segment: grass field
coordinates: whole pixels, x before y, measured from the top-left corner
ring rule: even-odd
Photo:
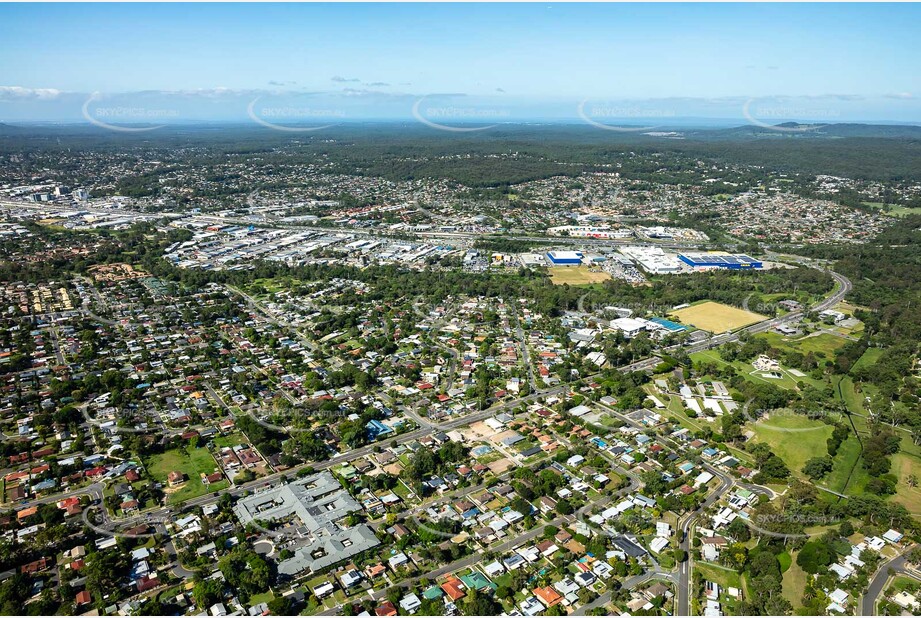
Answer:
[[[792,605],[794,609],[802,606],[802,599],[805,591],[808,575],[802,568],[797,565],[795,559],[795,554],[791,559],[790,567],[783,573],[782,586],[782,594]]]
[[[558,285],[568,284],[573,286],[588,285],[599,283],[609,280],[611,277],[608,273],[601,271],[591,271],[588,266],[564,267],[550,267],[548,270],[553,284]]]
[[[916,516],[921,513],[921,489],[917,486],[910,488],[907,481],[910,475],[915,475],[917,484],[921,484],[921,460],[909,454],[901,452],[892,456],[892,467],[891,472],[898,478],[896,495],[891,499],[905,506],[908,511]]]
[[[715,333],[722,333],[730,330],[734,330],[765,320],[765,316],[712,301],[705,302],[671,312],[670,316],[678,318],[683,324],[690,325],[702,330]]]
[[[792,559],[791,555],[787,552],[783,552],[777,555],[777,558],[780,565],[781,573],[785,572],[789,569],[792,564]]]
[[[860,446],[856,438],[851,434],[841,445],[834,459],[834,466],[832,470],[825,478],[821,480],[820,484],[834,491],[850,495],[858,495],[862,493],[863,489],[870,478],[869,474],[859,460],[860,456]]]
[[[868,348],[860,358],[858,359],[853,368],[855,369],[874,364],[883,354],[884,350],[880,348]]]
[[[848,342],[845,338],[826,333],[822,333],[795,339],[788,339],[777,333],[766,333],[758,336],[767,340],[771,345],[780,349],[792,349],[804,354],[811,352],[829,359],[833,357],[835,352]]]
[[[897,217],[902,217],[913,214],[921,214],[921,209],[917,208],[912,208],[900,205],[888,204],[888,210],[884,210],[884,214]],[[863,202],[863,204],[882,210],[885,204],[881,202]]]
[[[166,488],[168,484],[167,475],[172,471],[180,471],[186,475],[187,481],[175,491],[168,493],[167,503],[177,504],[205,494],[227,488],[229,483],[225,480],[206,487],[201,480],[200,473],[210,474],[216,470],[216,463],[209,451],[203,447],[195,448],[187,447],[183,449],[172,449],[163,453],[152,456],[146,464],[148,472]]]
[[[828,455],[826,442],[834,429],[818,420],[812,420],[802,416],[788,414],[783,416],[779,415],[745,426],[755,432],[755,441],[769,444],[776,455],[782,459],[794,475],[803,476],[801,471],[807,459]]]

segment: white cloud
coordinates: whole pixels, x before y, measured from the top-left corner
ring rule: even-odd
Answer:
[[[17,86],[0,86],[0,100],[23,100],[27,99],[40,100],[50,100],[55,99],[64,94],[61,90],[47,88],[29,88]]]

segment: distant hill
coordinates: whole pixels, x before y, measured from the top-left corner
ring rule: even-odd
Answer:
[[[909,125],[866,124],[858,123],[810,124],[791,122],[775,124],[776,129],[754,125],[746,125],[725,129],[705,129],[694,131],[686,131],[686,133],[700,139],[720,139],[771,138],[790,137],[819,139],[840,138],[921,139],[921,126]]]
[[[22,127],[8,124],[0,122],[0,135],[21,135],[30,131],[32,127]]]
[[[839,123],[816,127],[794,123],[778,124],[776,128],[751,125],[728,127],[656,127],[655,132],[670,134],[659,137],[651,131],[633,132],[604,131],[584,123],[509,123],[475,134],[456,134],[437,131],[416,122],[358,122],[341,124],[319,134],[295,135],[268,130],[250,123],[234,123],[166,126],[154,131],[129,134],[111,131],[88,124],[0,124],[0,154],[75,149],[122,152],[135,148],[172,150],[192,146],[207,147],[214,156],[246,156],[269,153],[282,146],[289,161],[312,161],[318,154],[327,158],[341,173],[380,176],[394,181],[427,177],[452,179],[472,187],[497,187],[557,175],[572,175],[597,170],[617,159],[627,161],[636,153],[702,157],[721,162],[760,166],[787,173],[826,174],[860,179],[921,181],[921,126],[856,123]],[[637,174],[654,177],[656,173],[637,164]],[[469,155],[461,164],[451,156],[459,152]]]

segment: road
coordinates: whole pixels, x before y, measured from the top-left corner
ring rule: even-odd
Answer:
[[[909,573],[911,570],[909,566],[905,555],[914,545],[905,549],[901,554],[887,562],[881,564],[872,579],[865,593],[861,596],[859,601],[860,615],[865,616],[872,616],[876,614],[876,607],[889,579],[889,572],[891,570],[897,573]]]
[[[631,590],[636,587],[653,579],[661,579],[669,581],[671,583],[676,583],[674,573],[658,570],[650,570],[640,575],[633,576],[624,580],[621,587],[622,590]],[[605,607],[611,600],[613,592],[607,591],[593,601],[579,607],[572,615],[587,615],[587,613],[595,609]]]
[[[687,553],[688,559],[680,564],[677,576],[677,615],[684,616],[689,615],[690,606],[692,561],[691,550],[691,541],[694,525],[701,514],[713,504],[719,500],[735,485],[742,485],[732,477],[706,463],[701,466],[720,480],[720,486],[706,497],[696,510],[679,519],[680,540],[679,547]],[[637,429],[644,430],[644,426],[610,407],[596,402],[597,406]],[[748,484],[748,488],[762,495],[772,496],[773,492],[766,488]],[[664,437],[656,436],[655,441],[663,446],[673,448]]]

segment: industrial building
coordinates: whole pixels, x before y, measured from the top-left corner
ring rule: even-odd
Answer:
[[[558,266],[577,266],[582,264],[583,257],[584,257],[582,252],[574,251],[549,251],[546,255],[548,261],[551,265]]]
[[[694,268],[721,268],[738,270],[747,269],[759,269],[763,267],[763,263],[749,256],[740,254],[735,255],[712,253],[683,253],[678,256],[681,261]]]

